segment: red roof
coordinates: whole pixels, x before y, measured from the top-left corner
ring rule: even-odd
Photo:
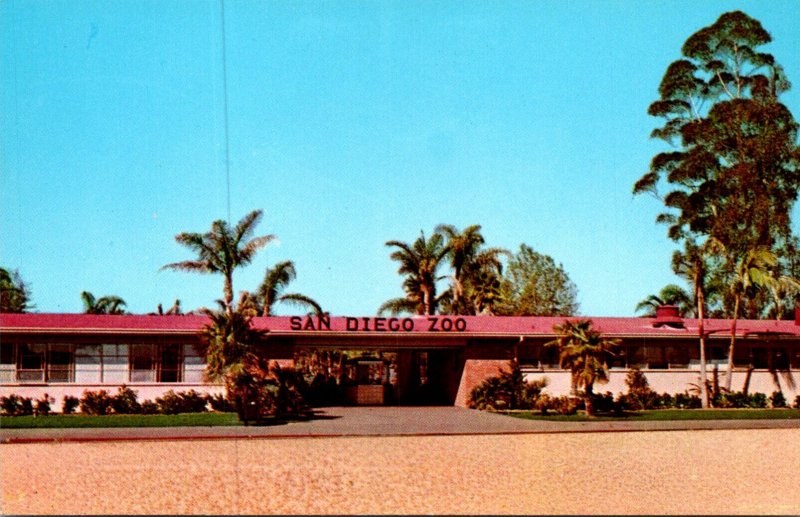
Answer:
[[[395,334],[436,332],[437,335],[474,335],[553,336],[553,326],[565,322],[565,317],[541,317],[435,316],[435,325],[425,316],[390,318],[366,317],[331,317],[329,327],[320,325],[318,318],[296,317],[270,317],[254,318],[256,328],[285,335],[298,335],[311,332],[320,333],[391,333]],[[196,315],[162,316],[152,315],[109,315],[28,313],[24,314],[0,314],[0,333],[31,334],[43,333],[84,334],[191,334],[199,332],[207,320],[206,316]],[[684,318],[682,328],[666,325],[657,326],[656,318],[610,317],[576,317],[568,319],[591,319],[599,332],[611,336],[674,337],[692,337],[697,335],[697,320]],[[758,334],[784,335],[791,337],[800,337],[800,326],[793,321],[757,320],[738,320],[737,335],[742,336]],[[705,321],[705,330],[715,336],[729,336],[730,320],[710,319]]]

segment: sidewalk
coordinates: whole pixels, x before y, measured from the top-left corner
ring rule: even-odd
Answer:
[[[295,438],[373,436],[410,436],[569,433],[671,431],[686,430],[789,429],[800,429],[800,420],[719,420],[562,422],[521,419],[503,415],[454,407],[333,407],[319,409],[317,419],[272,426],[113,428],[0,429],[0,443],[79,442],[149,440],[195,440],[265,438]]]

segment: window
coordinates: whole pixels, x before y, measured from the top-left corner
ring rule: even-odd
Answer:
[[[689,368],[689,358],[690,356],[688,347],[684,346],[666,346],[666,352],[669,368]]]
[[[789,356],[786,349],[783,347],[777,347],[772,350],[773,358],[772,367],[777,370],[789,370]]]
[[[717,364],[727,364],[727,359],[728,345],[714,345],[710,347],[710,353],[708,359],[710,359],[712,363]]]
[[[16,345],[10,344],[0,345],[0,383],[11,383],[16,381],[16,356],[15,358]]]
[[[635,367],[642,368],[646,368],[647,365],[645,355],[645,351],[644,347],[634,346],[629,346],[627,349],[627,366],[630,368]]]
[[[80,344],[75,346],[74,358],[75,362],[74,371],[74,380],[78,383],[98,383],[102,381],[101,352],[101,345],[90,345]]]
[[[122,384],[128,381],[128,345],[112,344],[104,344],[101,351],[102,373],[102,383],[113,383]]]
[[[560,364],[559,353],[558,347],[554,346],[543,346],[540,350],[540,359],[542,368],[552,369],[555,368],[560,368]]]
[[[17,380],[20,382],[42,382],[45,380],[44,375],[44,360],[46,345],[42,344],[21,344],[19,347],[19,363],[17,373]]]
[[[764,347],[751,347],[752,355],[752,364],[754,368],[759,369],[766,369],[769,367],[768,350]]]
[[[72,346],[67,344],[53,344],[48,346],[47,377],[47,382],[72,382],[73,378],[73,355]]]
[[[193,382],[198,383],[203,382],[203,375],[205,367],[205,363],[202,357],[199,356],[193,346],[188,344],[183,346],[184,350],[184,359],[183,363],[184,367],[184,373],[183,378],[184,382]]]
[[[130,345],[130,382],[153,382],[156,380],[155,357],[154,353],[157,347],[150,345]]]
[[[646,361],[648,365],[648,368],[655,369],[667,369],[667,359],[665,355],[665,347],[656,345],[648,345],[645,349]]]
[[[742,344],[740,345],[736,345],[734,349],[734,366],[738,367],[747,368],[751,366],[751,354],[750,347]]]
[[[161,345],[161,351],[160,355],[161,361],[158,382],[180,382],[182,371],[182,346],[175,344]]]

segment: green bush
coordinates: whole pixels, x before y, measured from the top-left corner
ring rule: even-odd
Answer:
[[[762,409],[767,407],[767,396],[762,393],[755,393],[750,396],[749,405],[748,407]]]
[[[592,399],[592,405],[596,413],[621,413],[624,407],[620,402],[619,399],[615,400],[613,394],[608,391],[602,394],[593,394]]]
[[[31,398],[27,397],[23,397],[12,394],[6,397],[0,397],[0,413],[4,416],[21,416],[33,414],[33,406]]]
[[[203,394],[198,393],[193,390],[189,390],[188,392],[181,392],[177,394],[181,400],[181,412],[190,413],[199,413],[208,411],[208,398]]]
[[[51,402],[55,402],[55,400],[45,393],[42,398],[35,401],[33,409],[34,416],[46,416],[50,414],[51,410]]]
[[[123,385],[117,389],[119,390],[112,400],[112,407],[115,413],[122,414],[136,414],[141,413],[141,406],[137,399],[137,392]]]
[[[662,397],[649,387],[649,383],[646,377],[639,368],[634,367],[627,373],[625,382],[628,388],[628,393],[620,396],[617,401],[620,406],[630,410],[648,410],[663,407],[663,402],[672,403],[671,397],[667,400],[662,400]]]
[[[172,390],[169,390],[160,397],[157,397],[155,401],[158,406],[160,413],[165,414],[192,413],[203,412],[207,411],[208,400],[206,396],[193,391],[176,393]]]
[[[230,402],[223,394],[218,394],[212,395],[208,394],[210,395],[206,395],[206,401],[211,407],[212,411],[223,412],[232,412],[236,411],[235,405]]]
[[[535,407],[536,402],[542,394],[542,390],[548,385],[548,379],[543,379],[529,382],[525,381],[518,363],[512,359],[509,370],[500,369],[498,375],[487,379],[472,389],[467,403],[468,407],[481,410],[530,409]]]
[[[781,391],[774,391],[770,398],[770,403],[772,408],[787,408],[787,403],[785,397]]]
[[[79,405],[79,399],[73,396],[65,395],[63,399],[62,406],[62,413],[66,415],[71,414],[75,412]]]
[[[582,400],[574,397],[562,396],[558,397],[554,397],[547,394],[541,394],[534,403],[533,408],[541,412],[542,415],[547,415],[551,411],[557,414],[564,415],[572,415],[576,413],[581,406]]]
[[[674,396],[674,407],[678,409],[696,409],[702,407],[702,403],[700,397],[696,395],[690,394],[687,392],[679,393]]]
[[[158,404],[146,398],[141,404],[141,413],[147,415],[159,414],[159,408]]]
[[[101,390],[96,392],[88,391],[89,390],[83,392],[83,396],[80,400],[80,408],[82,413],[89,415],[107,415],[112,406],[113,399],[106,390]]]
[[[160,397],[155,398],[155,403],[157,404],[159,413],[168,415],[180,413],[182,408],[181,399],[173,390],[169,390]]]
[[[794,401],[793,407],[796,409],[800,409],[800,395],[797,395]]]

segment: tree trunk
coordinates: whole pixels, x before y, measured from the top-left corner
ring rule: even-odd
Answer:
[[[727,392],[731,392],[733,370],[734,366],[733,362],[735,342],[739,308],[741,296],[737,295],[735,299],[733,319],[731,326],[731,336],[728,354],[727,369],[725,384],[725,388]]]
[[[228,316],[232,316],[233,312],[233,296],[232,277],[232,273],[226,273],[224,279],[224,299],[225,309]]]
[[[700,382],[701,404],[702,408],[706,409],[709,405],[707,382],[706,360],[705,347],[704,316],[704,295],[703,290],[699,283],[699,275],[695,274],[695,287],[697,295],[698,313],[698,330],[700,342]]]
[[[593,385],[588,383],[585,387],[585,408],[587,416],[594,416],[595,412],[593,402]]]

